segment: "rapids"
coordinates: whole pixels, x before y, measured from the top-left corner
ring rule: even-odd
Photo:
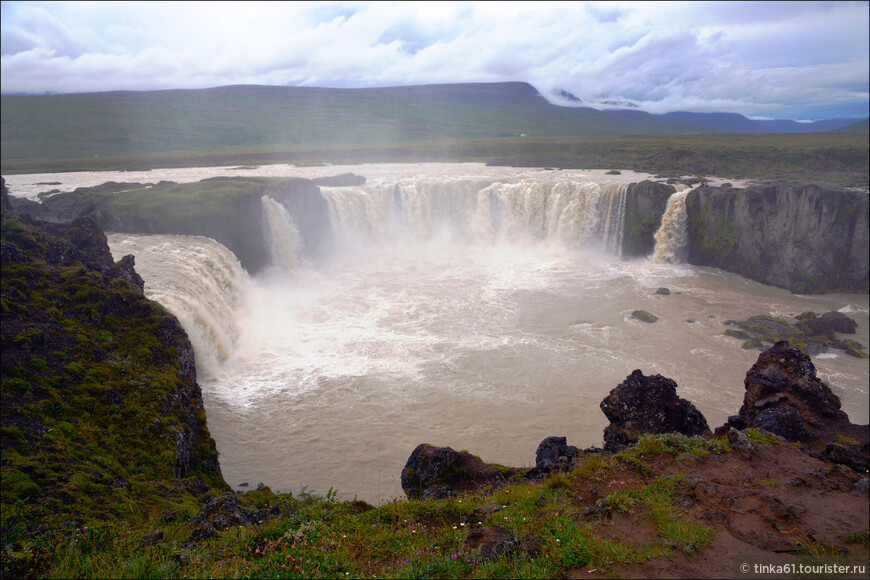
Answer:
[[[715,428],[742,404],[743,379],[759,352],[741,350],[738,340],[723,336],[724,321],[762,313],[785,317],[807,311],[841,310],[859,322],[857,341],[868,344],[868,297],[864,295],[799,296],[724,272],[680,263],[685,251],[685,191],[671,197],[653,257],[628,261],[620,259],[625,184],[648,177],[635,174],[608,176],[602,172],[523,170],[467,164],[422,164],[327,168],[237,169],[242,175],[281,174],[313,177],[351,171],[369,178],[363,187],[320,188],[329,206],[336,252],[316,268],[301,258],[299,231],[279,203],[264,198],[264,229],[271,245],[272,267],[251,278],[227,249],[208,238],[111,234],[108,241],[116,259],[133,252],[147,293],[179,316],[194,345],[209,425],[218,447],[222,470],[230,485],[265,483],[277,490],[326,492],[332,486],[343,496],[376,503],[402,496],[399,473],[414,447],[422,442],[468,450],[487,461],[516,466],[531,466],[539,441],[560,434],[580,448],[600,444],[606,421],[598,403],[635,369],[675,379],[679,395],[692,401]],[[868,371],[866,362],[832,351],[813,360],[854,422],[868,422]],[[632,319],[632,310],[646,309],[660,318],[654,325]],[[82,186],[81,178],[54,174],[57,188]],[[90,180],[134,181],[123,174],[103,174]],[[154,169],[148,180],[175,178]],[[669,287],[671,295],[655,295],[658,287]]]

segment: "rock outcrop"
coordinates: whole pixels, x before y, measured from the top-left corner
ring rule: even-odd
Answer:
[[[578,455],[578,448],[572,445],[568,445],[566,437],[551,436],[546,438],[540,443],[536,452],[536,460],[535,467],[527,471],[525,475],[529,478],[539,478],[544,477],[555,471],[567,472],[572,470],[577,463]]]
[[[669,197],[675,192],[675,187],[663,183],[646,180],[639,183],[630,184],[627,192],[622,253],[623,257],[642,257],[652,254],[655,246],[655,234],[661,225],[663,215],[666,209]]]
[[[813,185],[790,185],[773,183],[743,189],[712,187],[693,190],[686,198],[688,229],[688,261],[694,265],[712,266],[747,277],[762,283],[788,289],[800,293],[840,292],[867,292],[870,279],[868,272],[870,237],[868,196],[866,192],[828,189]]]
[[[492,525],[470,530],[463,544],[463,549],[472,553],[475,559],[481,561],[488,561],[501,556],[509,556],[519,551],[522,545],[519,539],[509,530],[501,526]]]
[[[153,185],[133,183],[110,183],[49,196],[40,203],[12,198],[9,203],[21,214],[28,214],[36,219],[53,222],[66,222],[81,216],[90,217],[102,230],[126,233],[196,235],[212,238],[231,250],[251,275],[268,265],[270,257],[264,233],[262,198],[267,195],[277,200],[289,213],[301,235],[303,243],[302,253],[306,259],[318,262],[331,251],[333,239],[328,207],[317,186],[310,180],[299,178],[272,179],[261,178],[217,177],[186,184],[162,182]],[[349,174],[335,178],[341,183],[364,179]]]
[[[700,435],[710,432],[704,415],[690,402],[677,396],[675,381],[660,375],[646,376],[639,370],[635,370],[626,380],[610,392],[609,396],[601,402],[600,407],[611,423],[604,431],[604,450],[614,451],[638,441],[640,435],[675,432],[687,435]]]
[[[104,234],[90,218],[80,216],[69,223],[49,223],[16,216],[4,203],[2,246],[3,347],[2,366],[3,448],[26,449],[37,465],[53,437],[62,439],[77,459],[51,467],[53,471],[4,471],[4,503],[15,499],[16,491],[5,487],[6,475],[28,483],[19,490],[32,500],[57,493],[63,503],[90,501],[111,503],[116,487],[127,478],[151,478],[151,482],[194,477],[208,485],[224,489],[215,443],[207,428],[201,391],[197,382],[193,348],[177,318],[144,296],[142,279],[136,272],[132,255],[114,263]],[[57,484],[85,476],[89,483],[81,488]],[[86,499],[72,494],[79,489],[91,490]]]
[[[402,471],[401,484],[406,496],[413,499],[438,499],[464,492],[476,491],[487,486],[499,486],[522,470],[508,468],[486,463],[479,458],[464,451],[458,452],[449,447],[437,447],[427,444],[420,444],[412,453]]]
[[[768,315],[756,315],[744,320],[727,320],[723,324],[737,328],[725,330],[724,335],[743,340],[742,348],[747,349],[753,348],[764,349],[780,341],[786,341],[812,357],[825,352],[830,348],[843,350],[846,354],[859,358],[868,358],[864,345],[854,340],[839,337],[835,334],[854,334],[858,324],[843,313],[835,311],[827,312],[820,316],[810,310],[797,316],[795,324],[791,324],[786,320]]]
[[[815,441],[833,442],[837,435],[852,437],[867,441],[867,427],[852,424],[845,412],[841,410],[840,399],[816,376],[816,370],[809,356],[786,341],[781,341],[760,354],[757,361],[747,373],[744,382],[746,392],[738,414],[730,417],[725,425],[717,429],[717,433],[725,432],[732,427],[739,430],[750,428],[766,431],[790,441],[807,443]]]

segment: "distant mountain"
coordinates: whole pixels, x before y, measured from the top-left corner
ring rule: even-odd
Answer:
[[[838,129],[837,131],[842,132],[859,132],[866,133],[870,132],[870,119],[866,118],[865,119]]]
[[[735,133],[785,133],[834,131],[855,123],[858,119],[834,119],[805,123],[789,120],[752,120],[742,115],[733,113],[705,113],[676,112],[656,116],[665,120],[684,123],[690,123],[710,127],[722,132]]]
[[[547,101],[534,87],[526,83],[474,83],[355,89],[242,85],[196,90],[133,91],[48,95],[0,95],[0,156],[4,159],[59,159],[178,152],[207,152],[296,147],[368,146],[396,143],[514,139],[527,137],[547,139],[602,136],[707,134],[711,133],[832,130],[855,121],[821,124],[752,121],[740,115],[687,113],[654,115],[637,110],[602,110],[580,106],[559,106]],[[577,99],[565,90],[563,100]]]

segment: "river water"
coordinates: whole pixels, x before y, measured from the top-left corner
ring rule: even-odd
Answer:
[[[759,353],[740,349],[740,341],[724,336],[724,321],[762,314],[789,317],[804,311],[842,310],[860,324],[856,340],[868,345],[868,297],[864,295],[799,296],[711,268],[683,265],[684,224],[676,195],[650,259],[622,260],[610,237],[625,184],[647,175],[606,176],[603,172],[492,168],[472,163],[301,168],[151,170],[146,180],[191,181],[216,174],[323,176],[352,171],[369,179],[361,188],[321,188],[330,208],[337,252],[315,268],[300,257],[298,232],[279,204],[264,199],[265,230],[273,243],[273,266],[251,278],[227,249],[206,237],[113,234],[108,237],[115,259],[132,252],[149,296],[173,310],[192,337],[211,432],[217,442],[223,474],[231,485],[266,483],[274,489],[325,493],[331,486],[342,496],[377,503],[402,496],[399,477],[408,455],[420,442],[468,450],[489,462],[531,467],[539,441],[556,434],[581,447],[600,445],[606,421],[598,403],[635,369],[675,379],[679,395],[692,401],[715,428],[742,405],[744,375]],[[868,422],[868,368],[866,362],[835,351],[813,358],[821,377],[828,382],[853,422]],[[7,182],[14,195],[35,196],[39,189],[94,185],[108,181],[144,181],[139,175],[102,173],[14,177]],[[653,325],[630,317],[639,308],[660,317]],[[668,287],[670,295],[654,294],[659,287]]]

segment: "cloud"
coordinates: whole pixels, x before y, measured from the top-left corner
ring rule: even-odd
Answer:
[[[0,25],[2,92],[78,92],[124,89],[194,88],[242,83],[340,87],[360,87],[459,82],[527,81],[546,94],[562,88],[580,97],[584,104],[629,103],[652,112],[723,110],[770,117],[780,111],[799,117],[821,107],[844,106],[843,110],[866,111],[868,98],[868,3],[855,2],[536,2],[215,2],[3,2]]]

